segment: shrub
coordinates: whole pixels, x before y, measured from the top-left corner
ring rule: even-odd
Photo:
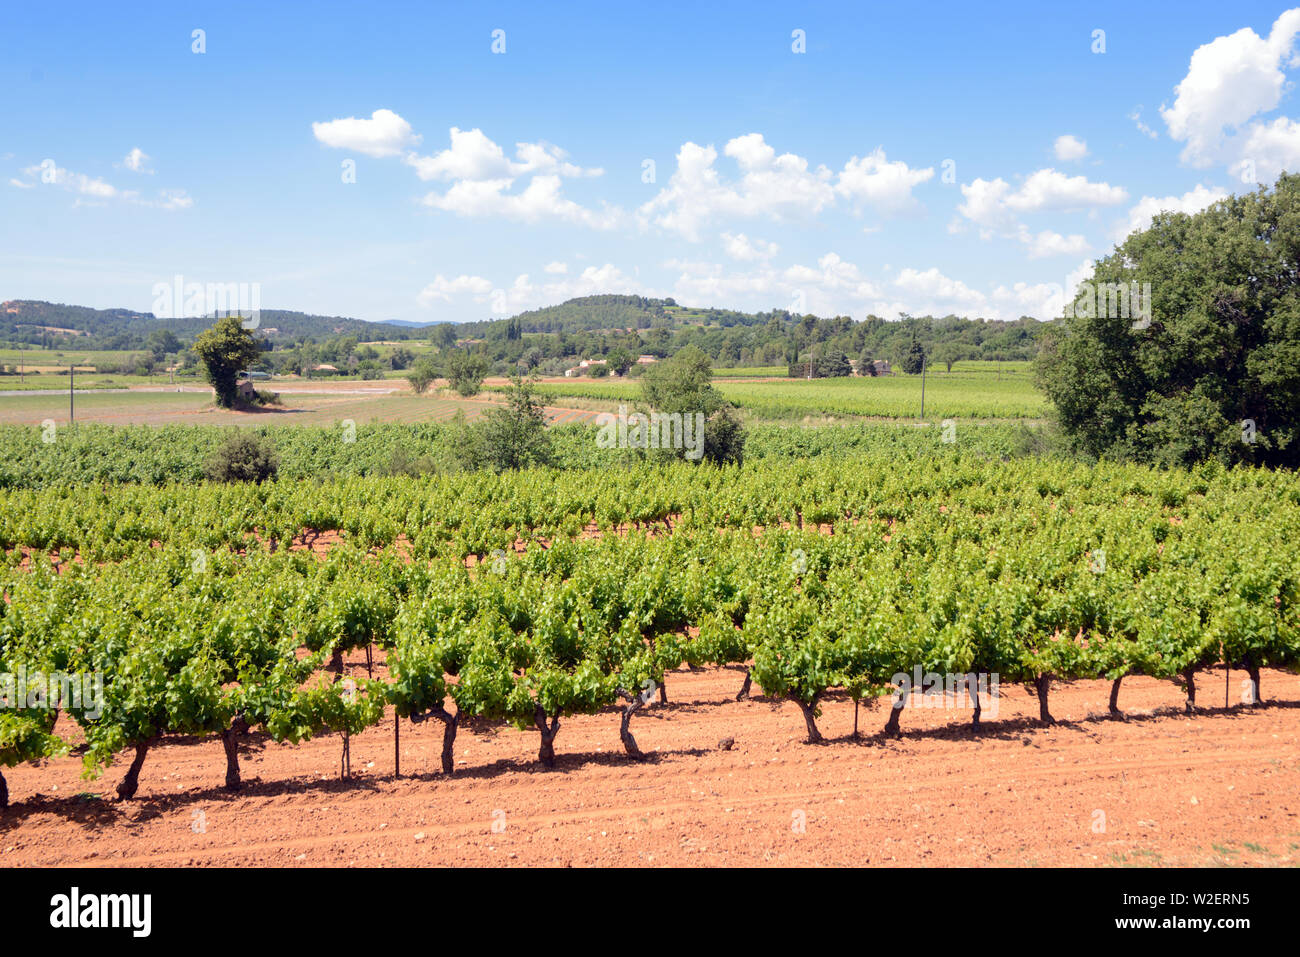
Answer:
[[[204,461],[204,475],[211,482],[253,482],[257,483],[274,478],[279,467],[274,452],[268,444],[254,436],[242,433],[230,437]]]
[[[424,394],[437,376],[437,369],[432,359],[428,357],[420,357],[414,364],[406,378],[411,385],[413,390],[417,394]]]

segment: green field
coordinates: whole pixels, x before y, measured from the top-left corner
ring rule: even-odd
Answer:
[[[756,376],[715,376],[715,384],[721,393],[751,417],[764,420],[790,421],[813,417],[845,417],[916,418],[921,415],[922,377],[901,375],[808,380],[792,379],[745,381]],[[969,363],[958,364],[952,373],[938,371],[925,375],[925,415],[929,418],[1038,419],[1046,413],[1047,401],[1033,384],[1028,363]],[[641,385],[635,380],[587,380],[570,383],[546,383],[538,388],[549,401],[560,402],[577,399],[608,404],[633,403],[641,399]]]
[[[147,376],[87,372],[78,371],[75,378],[75,389],[79,391],[89,389],[119,390],[140,386],[165,387],[173,382],[178,385],[200,385],[202,380],[196,376],[176,376],[172,381],[166,374]],[[66,392],[69,387],[69,376],[65,374],[39,373],[28,373],[22,376],[16,375],[0,376],[0,392],[23,391],[41,391],[54,390]]]
[[[483,395],[468,400],[445,392],[418,397],[409,393],[400,371],[381,380],[281,378],[258,383],[258,387],[281,392],[281,405],[252,413],[214,409],[210,392],[194,378],[178,379],[173,388],[166,377],[77,374],[77,390],[104,390],[75,396],[77,421],[155,425],[180,421],[195,424],[323,424],[349,419],[359,423],[444,421],[461,411],[473,419],[506,388],[503,383],[488,384]],[[715,377],[716,388],[752,421],[797,422],[808,420],[917,419],[921,413],[921,377],[900,375],[807,380],[773,376],[779,367],[720,370]],[[1046,400],[1033,384],[1028,363],[963,362],[949,372],[927,373],[925,384],[925,419],[1036,420],[1045,416]],[[54,390],[57,394],[0,396],[0,423],[34,425],[51,418],[58,423],[68,422],[67,375],[28,375],[24,384],[15,376],[0,377],[0,392]],[[641,402],[642,386],[638,379],[585,379],[542,383],[537,388],[548,406],[603,411]],[[158,391],[142,391],[138,386],[153,386]]]
[[[751,378],[774,377],[785,377],[788,369],[784,366],[761,366],[753,367],[716,368],[713,373],[715,378]]]
[[[33,348],[20,350],[14,349],[0,349],[0,364],[9,365],[23,365],[27,367],[66,367],[74,363],[79,367],[107,363],[119,363],[142,354],[143,350],[81,350],[70,348],[56,349]]]

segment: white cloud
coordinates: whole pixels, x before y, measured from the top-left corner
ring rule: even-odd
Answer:
[[[440,302],[452,303],[458,300],[487,305],[487,310],[492,316],[508,315],[578,297],[608,293],[654,294],[635,279],[628,276],[615,266],[608,263],[600,267],[589,266],[576,276],[534,285],[528,274],[519,274],[508,284],[496,286],[486,277],[463,275],[450,280],[440,274],[418,294],[417,299],[421,306],[430,307]]]
[[[779,249],[777,244],[759,239],[751,240],[743,233],[735,234],[723,232],[721,236],[725,252],[734,260],[745,261],[767,260],[775,256]]]
[[[1007,182],[1000,178],[992,180],[977,179],[959,187],[965,200],[956,208],[962,216],[986,230],[1010,229],[1017,225],[1017,214],[1026,213],[1075,211],[1095,206],[1108,206],[1122,203],[1128,195],[1124,189],[1099,182],[1091,182],[1081,175],[1073,177],[1046,167],[1031,174],[1018,190],[1013,190]]]
[[[312,129],[317,140],[330,147],[349,150],[376,158],[380,158],[399,155],[420,142],[421,137],[413,133],[410,124],[399,115],[389,109],[378,109],[373,112],[370,119],[351,117],[325,122],[313,122]]]
[[[1252,184],[1256,182],[1273,183],[1283,171],[1300,172],[1300,124],[1285,117],[1279,117],[1270,123],[1263,122],[1251,124],[1241,142],[1240,158],[1228,165],[1230,173],[1243,182]]]
[[[984,294],[971,288],[964,283],[944,275],[935,267],[922,271],[908,267],[901,269],[891,284],[893,291],[905,293],[918,300],[928,303],[943,303],[945,308],[931,306],[923,311],[933,313],[943,313],[954,311],[954,307],[963,311],[979,311],[988,299]]]
[[[154,170],[148,168],[149,156],[143,152],[140,148],[136,147],[131,150],[122,161],[122,165],[126,168],[134,172],[149,174],[153,174]]]
[[[492,289],[492,284],[488,279],[479,276],[461,275],[449,280],[441,274],[437,274],[431,283],[425,286],[417,296],[419,304],[427,307],[438,301],[451,301],[453,296],[470,293],[476,301],[483,301]]]
[[[1245,128],[1247,144],[1253,130],[1245,126],[1252,117],[1276,108],[1287,88],[1286,69],[1300,65],[1293,49],[1300,26],[1300,8],[1285,11],[1277,18],[1267,38],[1262,38],[1248,27],[1199,47],[1191,56],[1188,73],[1177,86],[1174,104],[1160,111],[1172,138],[1184,144],[1180,159],[1195,167],[1205,167],[1244,158],[1241,131]]]
[[[450,147],[432,156],[408,154],[405,161],[414,168],[421,180],[510,180],[523,175],[536,174],[552,174],[568,178],[599,176],[604,173],[601,168],[584,168],[569,162],[567,152],[545,141],[516,143],[516,159],[510,160],[501,147],[477,128],[467,131],[454,127],[450,131]]]
[[[1090,246],[1085,237],[1079,234],[1064,235],[1050,230],[1045,230],[1035,234],[1031,234],[1026,228],[1018,238],[1028,247],[1030,260],[1060,255],[1079,255],[1089,251]]]
[[[945,275],[935,267],[924,271],[903,269],[892,285],[891,292],[906,295],[906,307],[899,309],[903,302],[884,303],[877,314],[888,315],[892,312],[905,311],[911,314],[940,316],[952,314],[969,318],[1012,320],[1025,316],[1046,320],[1062,315],[1064,300],[1064,284],[1018,282],[1008,285],[998,285],[987,293]],[[1067,276],[1067,284],[1073,280]]]
[[[754,309],[784,308],[794,312],[824,315],[862,315],[882,293],[882,287],[865,276],[857,265],[847,261],[834,252],[828,252],[818,259],[815,266],[795,264],[781,270],[764,263],[745,271],[730,271],[720,264],[700,261],[671,260],[663,265],[680,273],[674,287],[674,295],[680,300],[709,305],[737,304]]]
[[[34,165],[26,168],[21,172],[42,184],[58,186],[93,200],[104,200],[124,195],[109,183],[100,178],[74,172],[56,165]]]
[[[957,211],[965,218],[987,230],[1010,228],[1015,225],[1015,218],[1007,206],[1007,199],[1010,194],[1010,185],[1003,179],[986,180],[978,178],[968,184],[960,184],[960,190],[965,202],[957,205]],[[950,227],[950,233],[957,230]]]
[[[1013,319],[1026,315],[1045,320],[1061,316],[1066,292],[1092,272],[1092,260],[1085,260],[1059,282],[1018,282],[981,288],[943,273],[937,266],[924,269],[906,267],[880,280],[868,278],[859,267],[832,252],[821,257],[814,265],[796,264],[780,271],[765,263],[744,271],[730,271],[717,263],[671,260],[662,265],[680,272],[673,293],[679,300],[699,305],[718,305],[759,310],[782,308],[825,316],[850,315],[858,319],[869,313],[890,318],[902,313],[939,316],[953,314],[970,318]]]
[[[957,206],[957,213],[979,227],[981,239],[989,240],[996,235],[1017,240],[1025,246],[1031,259],[1067,254],[1075,255],[1087,252],[1090,246],[1082,234],[1063,235],[1053,230],[1044,230],[1035,234],[1019,217],[1023,214],[1072,212],[1116,205],[1126,200],[1128,195],[1124,189],[1102,182],[1089,181],[1084,175],[1070,176],[1050,167],[1034,171],[1017,190],[1001,178],[991,180],[977,179],[960,187],[964,201]],[[961,220],[954,220],[948,227],[948,233],[961,232]]]
[[[517,173],[555,172],[564,177],[595,177],[603,175],[604,169],[597,167],[585,168],[569,162],[567,151],[544,141],[534,143],[520,142],[516,143]]]
[[[883,149],[879,148],[861,159],[855,156],[850,159],[837,177],[836,193],[855,203],[869,205],[884,212],[897,213],[914,207],[916,203],[911,191],[914,187],[933,178],[934,168],[911,169],[902,161],[888,162]]]
[[[670,293],[683,302],[760,310],[780,308],[826,316],[847,315],[862,319],[868,312],[891,318],[899,313],[1014,319],[1024,315],[1047,319],[1061,315],[1066,290],[1091,273],[1092,263],[1087,259],[1057,283],[1019,282],[981,288],[932,268],[903,268],[891,276],[887,267],[881,279],[868,278],[860,266],[828,251],[812,264],[796,263],[782,269],[761,261],[735,271],[720,263],[672,258],[661,265],[678,273],[672,291],[650,288],[611,263],[585,268],[580,275],[535,283],[526,272],[498,285],[483,276],[436,277],[419,295],[420,304],[428,308],[445,302],[467,318],[485,312],[498,317],[580,296],[610,293],[662,296]]]
[[[1132,120],[1135,124],[1140,133],[1152,139],[1158,139],[1158,132],[1143,122],[1141,116],[1142,108],[1140,105],[1134,112],[1128,115],[1128,119]]]
[[[716,221],[731,218],[766,218],[783,222],[810,219],[843,198],[859,211],[866,206],[891,214],[913,207],[912,187],[933,177],[933,169],[913,170],[901,161],[890,162],[881,148],[863,157],[853,156],[837,175],[824,165],[813,167],[807,159],[792,153],[779,154],[756,132],[731,139],[724,147],[724,154],[735,162],[740,174],[735,180],[724,180],[715,165],[719,155],[714,147],[687,142],[678,150],[676,168],[667,186],[637,210],[642,225],[653,225],[698,242],[703,229]]]
[[[663,265],[680,272],[674,288],[674,294],[680,300],[713,304],[742,301],[747,304],[763,303],[762,309],[775,304],[786,307],[792,299],[792,291],[772,267],[765,265],[748,272],[728,272],[722,265],[705,262],[670,260]]]
[[[1079,160],[1087,156],[1088,152],[1086,142],[1077,138],[1070,134],[1066,134],[1057,138],[1054,142],[1054,152],[1057,159],[1066,162]]]
[[[166,210],[172,210],[187,209],[193,207],[193,200],[184,189],[177,189],[169,190],[165,189],[159,191],[160,199],[156,201],[145,201],[145,205],[153,205]]]
[[[567,274],[568,268],[566,263],[559,261],[555,261],[545,265],[544,271],[549,274]]]
[[[498,217],[532,224],[549,218],[598,229],[611,229],[620,221],[620,210],[607,206],[596,212],[561,196],[561,178],[556,174],[533,176],[525,190],[518,193],[507,192],[514,181],[510,179],[458,180],[444,193],[430,192],[421,201],[425,206],[467,217]]]
[[[1124,202],[1128,195],[1124,189],[1101,182],[1092,182],[1082,175],[1072,177],[1050,168],[1035,171],[1017,192],[1007,197],[1007,206],[1020,212],[1061,211],[1077,210],[1093,206],[1109,206]]]
[[[51,185],[76,194],[75,206],[100,206],[112,201],[171,211],[191,208],[195,203],[184,189],[159,189],[156,198],[146,198],[137,190],[122,190],[98,177],[93,177],[57,166],[48,161],[43,164],[26,167],[22,171],[28,180],[10,179],[11,185],[26,189],[44,185]]]
[[[1189,213],[1199,212],[1228,194],[1218,187],[1211,188],[1198,184],[1194,189],[1180,196],[1153,197],[1144,195],[1128,212],[1127,217],[1116,224],[1112,237],[1116,243],[1122,242],[1133,231],[1149,227],[1153,216],[1163,211]]]
[[[452,126],[450,131],[451,147],[432,156],[420,157],[410,153],[405,160],[413,166],[421,180],[473,180],[512,179],[515,175],[512,164],[506,157],[502,148],[477,129],[464,131]]]
[[[422,156],[409,149],[421,140],[402,117],[388,110],[376,110],[370,120],[351,118],[312,124],[315,137],[326,145],[358,151],[374,157],[400,156],[421,180],[449,182],[444,192],[431,192],[420,200],[425,206],[467,217],[498,217],[530,223],[550,218],[600,229],[612,228],[621,218],[621,210],[604,205],[599,211],[588,209],[561,195],[561,178],[600,176],[604,171],[598,168],[584,168],[570,162],[565,151],[545,141],[517,143],[514,160],[480,129],[462,130],[453,126],[449,131],[450,147],[432,155]],[[513,191],[517,180],[525,176],[531,177],[524,189]]]

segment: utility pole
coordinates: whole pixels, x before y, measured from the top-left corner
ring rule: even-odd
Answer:
[[[70,387],[69,392],[70,414],[70,425],[75,421],[75,400],[74,396],[75,380],[75,363],[70,366]]]
[[[926,374],[926,357],[923,352],[922,370],[921,410],[920,419],[924,419],[925,380]]]

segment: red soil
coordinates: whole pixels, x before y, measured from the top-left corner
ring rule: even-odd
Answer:
[[[254,736],[242,750],[243,791],[225,792],[223,751],[218,739],[167,742],[150,752],[135,801],[110,800],[128,756],[94,782],[83,781],[75,756],[7,770],[13,806],[0,817],[0,865],[636,865],[1294,865],[1300,861],[1300,676],[1266,671],[1261,684],[1271,707],[1223,709],[1223,673],[1204,674],[1197,685],[1203,709],[1188,717],[1173,683],[1127,678],[1120,698],[1127,722],[1106,717],[1109,682],[1089,681],[1053,688],[1051,707],[1060,724],[1046,729],[1037,723],[1037,701],[1022,688],[1003,685],[1000,714],[973,737],[965,710],[907,709],[902,716],[903,741],[876,736],[886,717],[883,703],[861,710],[862,740],[852,740],[853,705],[845,698],[827,700],[819,725],[829,744],[808,746],[797,707],[763,698],[735,702],[743,672],[728,668],[669,675],[669,703],[638,712],[631,727],[649,761],[627,760],[618,739],[618,712],[562,720],[553,771],[536,762],[538,734],[496,726],[462,728],[455,745],[456,775],[439,772],[442,725],[401,725],[402,780],[394,779],[393,719],[351,741],[353,780],[339,781],[340,739],[331,736],[298,746],[267,745]],[[348,670],[364,675],[364,654],[352,653]],[[1235,703],[1244,674],[1234,672],[1231,696]]]

